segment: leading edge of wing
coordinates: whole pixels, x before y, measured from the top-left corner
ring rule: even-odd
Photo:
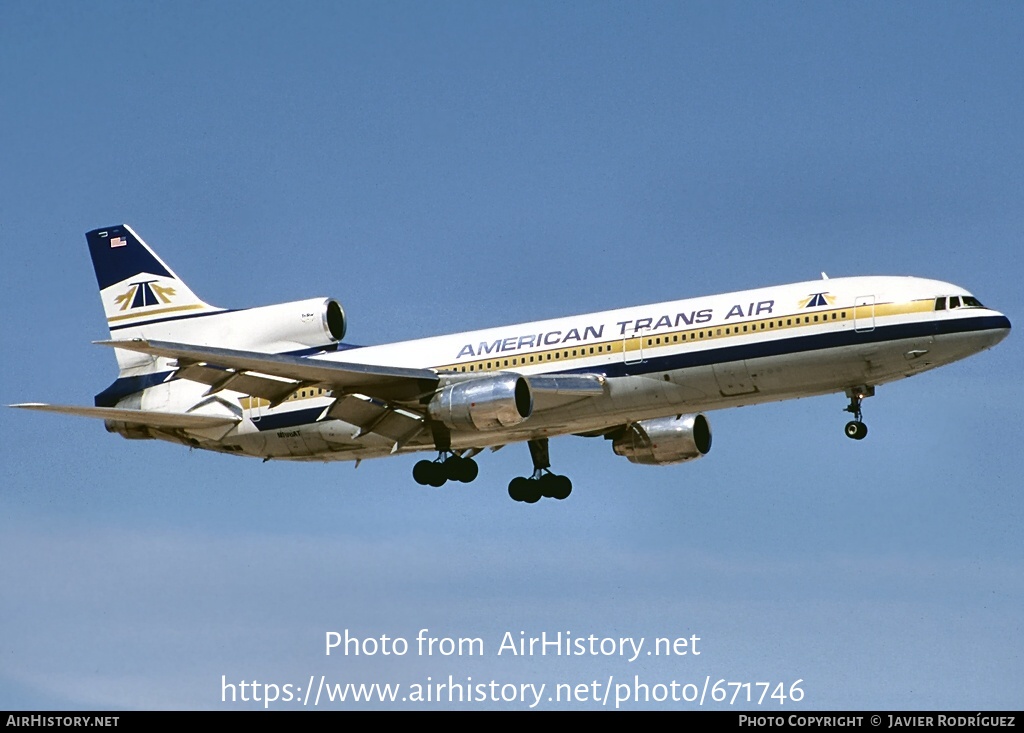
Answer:
[[[435,389],[439,380],[437,373],[424,369],[359,364],[277,354],[273,354],[167,342],[137,339],[98,341],[94,343],[178,360],[183,367],[187,363],[203,363],[239,372],[251,372],[293,380],[308,384],[319,384],[347,392],[359,391],[374,395],[410,400]]]
[[[240,418],[181,413],[171,413],[148,410],[58,405],[42,403],[20,403],[9,405],[9,407],[82,416],[162,428],[205,429],[233,425],[239,422]]]

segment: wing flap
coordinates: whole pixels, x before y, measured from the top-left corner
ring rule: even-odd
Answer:
[[[371,433],[385,437],[400,447],[420,433],[426,427],[423,418],[406,411],[384,404],[361,395],[348,395],[337,400],[327,411],[322,419],[338,419],[358,427],[359,431],[355,437]]]
[[[209,385],[207,396],[226,389],[268,400],[272,404],[277,403],[301,387],[303,382],[250,372],[241,372],[196,363],[180,367],[175,377]]]

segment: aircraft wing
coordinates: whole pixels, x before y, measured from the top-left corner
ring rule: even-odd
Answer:
[[[225,389],[269,400],[272,405],[278,404],[299,389],[318,386],[333,391],[337,398],[321,417],[340,419],[358,427],[357,437],[371,432],[394,441],[396,450],[426,430],[424,409],[419,400],[436,392],[443,378],[465,378],[469,375],[440,375],[432,370],[358,364],[319,359],[139,339],[97,342],[104,345],[176,360],[178,368],[175,377],[209,385],[208,395]],[[534,411],[544,411],[604,394],[608,386],[602,374],[575,374],[571,375],[536,375],[528,377],[535,399]]]
[[[230,426],[239,422],[240,418],[232,416],[217,416],[183,413],[171,413],[147,410],[57,405],[41,403],[19,403],[9,407],[75,415],[150,426],[160,428],[202,429]]]
[[[109,346],[177,360],[179,369],[176,376],[209,385],[209,393],[228,389],[278,402],[303,386],[318,386],[346,394],[362,394],[389,401],[412,402],[434,391],[439,383],[438,374],[430,370],[357,364],[328,360],[137,339],[96,342]]]

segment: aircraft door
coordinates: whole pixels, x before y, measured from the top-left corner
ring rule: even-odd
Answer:
[[[248,418],[254,423],[259,423],[263,412],[262,399],[257,397],[242,398],[241,402],[243,407],[243,416]]]
[[[634,330],[631,334],[628,333],[623,335],[622,347],[623,353],[623,360],[625,364],[630,365],[641,364],[644,360],[644,348],[651,331],[650,327],[643,327]]]
[[[875,326],[875,295],[862,295],[856,297],[854,308],[854,326],[855,332],[870,332],[874,330]]]

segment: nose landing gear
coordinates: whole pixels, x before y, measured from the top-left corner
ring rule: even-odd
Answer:
[[[861,440],[867,435],[868,429],[862,419],[861,403],[863,398],[873,396],[874,392],[874,388],[869,386],[861,386],[853,388],[847,389],[846,393],[850,400],[850,404],[844,409],[853,415],[854,419],[846,424],[845,429],[846,436],[855,440]]]

